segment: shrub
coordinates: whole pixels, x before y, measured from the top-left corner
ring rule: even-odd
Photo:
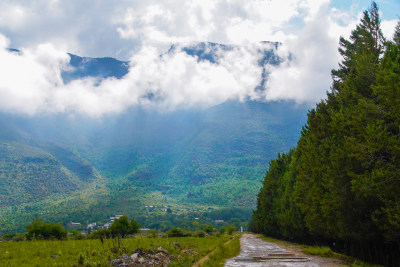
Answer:
[[[22,233],[18,233],[14,235],[11,240],[14,241],[25,241],[26,239],[26,235]]]
[[[2,237],[2,239],[6,241],[10,241],[14,236],[14,234],[4,234]]]
[[[231,225],[227,227],[226,228],[226,232],[230,235],[234,232],[236,231],[236,226],[232,225]]]
[[[208,233],[208,234],[214,231],[214,229],[211,225],[207,225],[204,229],[204,231]]]
[[[84,239],[84,236],[81,234],[82,233],[76,230],[71,230],[70,232],[72,233],[74,240],[80,240]]]
[[[29,241],[30,240],[34,238],[43,239],[51,239],[53,238],[61,240],[61,239],[65,239],[67,235],[67,231],[60,223],[56,224],[51,224],[46,222],[41,219],[36,219],[34,222],[26,227],[27,234],[26,237]]]
[[[328,247],[321,247],[315,246],[313,247],[308,247],[303,249],[303,252],[310,255],[313,255],[325,257],[329,257],[333,255],[333,254],[332,250]]]
[[[194,232],[193,235],[195,237],[205,237],[205,232],[201,230],[198,230]]]
[[[187,236],[187,233],[184,233],[182,229],[178,228],[173,228],[167,231],[168,238],[169,237],[180,237]]]
[[[95,239],[100,239],[111,238],[111,233],[109,229],[99,229],[93,232],[89,235],[88,234],[88,238]]]

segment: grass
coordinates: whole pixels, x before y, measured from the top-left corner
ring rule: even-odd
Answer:
[[[363,262],[359,260],[354,260],[353,262],[348,264],[349,267],[381,267],[382,265],[371,264]]]
[[[240,234],[237,234],[232,240],[225,244],[221,243],[219,244],[215,250],[204,263],[199,266],[203,267],[214,267],[223,266],[226,260],[226,259],[234,257],[238,255],[240,251]]]
[[[311,246],[303,249],[303,252],[306,254],[315,256],[328,257],[333,257],[335,256],[333,251],[328,247]]]
[[[171,262],[168,266],[191,266],[197,261],[215,249],[222,244],[229,240],[230,236],[226,235],[219,236],[221,237],[209,236],[204,238],[194,237],[184,237],[164,238],[158,237],[154,238],[150,237],[138,237],[122,239],[120,248],[116,250],[112,249],[117,246],[116,241],[110,240],[105,240],[103,245],[99,239],[88,240],[41,241],[4,242],[0,244],[0,266],[109,266],[109,262],[122,254],[128,254],[139,248],[150,249],[155,249],[159,247],[166,249],[175,256],[175,261]],[[198,253],[193,256],[180,252],[184,249],[190,249]],[[172,243],[177,242],[181,245],[181,249]],[[50,255],[61,255],[54,259]]]

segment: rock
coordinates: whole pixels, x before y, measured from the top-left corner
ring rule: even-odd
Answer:
[[[159,247],[156,252],[150,249],[147,250],[143,249],[138,249],[132,252],[131,257],[125,254],[118,256],[118,258],[109,262],[113,266],[123,267],[130,266],[140,266],[144,267],[157,266],[165,266],[169,263],[174,260],[174,256],[168,253],[169,252],[161,247]]]
[[[50,256],[54,259],[56,259],[58,257],[62,256],[61,255],[55,254]]]
[[[157,250],[158,252],[162,252],[168,254],[168,251],[161,247],[160,246]]]
[[[109,263],[113,266],[122,266],[123,262],[123,260],[119,259],[115,259],[113,260]]]

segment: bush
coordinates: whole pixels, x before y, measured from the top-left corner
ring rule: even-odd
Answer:
[[[2,237],[2,239],[6,241],[10,241],[14,236],[14,234],[4,234]]]
[[[41,219],[36,219],[34,222],[26,227],[27,234],[26,237],[29,240],[36,238],[37,239],[51,239],[53,238],[61,240],[61,239],[65,239],[67,235],[67,231],[60,223],[56,224],[51,224],[46,222]]]
[[[100,239],[111,238],[111,233],[109,229],[99,229],[93,232],[89,235],[88,234],[88,238],[93,239]]]
[[[72,230],[69,232],[71,232],[74,239],[75,240],[80,240],[84,239],[84,236],[81,234],[82,233],[76,230]]]
[[[231,234],[236,231],[236,226],[232,225],[226,227],[226,231],[229,235],[233,235]]]
[[[169,237],[183,237],[189,235],[182,230],[183,229],[177,228],[173,228],[167,231],[168,238]]]
[[[198,230],[194,232],[193,235],[195,237],[205,237],[205,232],[201,230]]]
[[[207,225],[204,229],[204,231],[208,233],[208,234],[214,231],[214,229],[211,225]]]
[[[18,241],[16,242],[21,241],[25,241],[26,239],[26,235],[22,233],[18,233],[16,234],[12,237],[11,241]]]

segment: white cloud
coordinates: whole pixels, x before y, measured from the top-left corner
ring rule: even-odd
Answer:
[[[314,101],[315,102],[325,97],[325,93],[329,88],[331,83],[330,74],[330,70],[338,63],[338,58],[332,55],[337,55],[337,45],[335,45],[335,39],[329,36],[329,21],[326,17],[326,8],[320,10],[320,13],[300,32],[298,37],[289,41],[279,48],[278,52],[282,57],[286,59],[280,66],[269,68],[270,74],[266,84],[266,99],[270,100],[291,99],[300,102]]]
[[[9,42],[3,35],[0,35],[1,44],[0,53],[0,73],[2,73],[2,77],[0,81],[0,109],[7,111],[30,114],[34,114],[45,105],[48,99],[56,88],[62,84],[62,80],[60,74],[62,67],[66,65],[69,61],[68,55],[58,51],[50,44],[43,44],[34,49],[25,49],[23,55],[8,51],[7,46]]]
[[[265,100],[285,100],[290,99],[299,102],[307,102],[314,104],[322,99],[326,98],[326,92],[330,90],[331,82],[331,70],[338,68],[338,63],[341,59],[338,52],[338,46],[340,35],[348,39],[353,30],[359,22],[363,12],[355,12],[353,9],[350,13],[331,8],[326,3],[318,11],[308,22],[295,38],[288,40],[279,48],[277,52],[285,61],[279,66],[271,66],[269,69],[270,74],[265,87],[266,89]],[[382,21],[382,29],[385,34],[392,33],[396,22],[394,21]]]
[[[239,47],[226,52],[219,51],[219,63],[212,63],[208,61],[198,61],[196,57],[190,56],[179,49],[174,52],[160,56],[156,48],[148,47],[144,48],[132,58],[129,73],[121,79],[110,78],[99,82],[93,79],[85,79],[72,81],[68,84],[63,83],[60,73],[68,61],[68,55],[57,50],[49,44],[41,45],[34,49],[24,50],[19,54],[6,50],[7,41],[0,41],[4,44],[0,50],[0,70],[4,78],[0,80],[0,110],[32,115],[45,112],[69,112],[82,113],[95,117],[110,113],[119,112],[134,104],[158,109],[162,111],[197,106],[208,106],[224,102],[229,99],[252,99],[259,98],[258,94],[254,89],[261,81],[262,68],[257,65],[261,44],[245,47]],[[6,40],[2,35],[0,40]]]
[[[265,0],[204,0],[134,1],[122,0],[118,2],[107,0],[91,1],[87,0],[53,1],[41,0],[35,1],[5,0],[0,3],[0,70],[4,78],[0,79],[0,110],[30,114],[46,112],[77,112],[95,116],[119,112],[133,105],[141,105],[165,110],[214,105],[230,99],[251,99],[268,100],[291,99],[301,102],[315,102],[324,97],[331,84],[330,70],[336,66],[339,59],[337,51],[339,35],[347,37],[358,22],[361,12],[355,8],[348,12],[329,7],[329,0],[291,0],[285,1]],[[120,80],[112,78],[99,82],[92,79],[83,79],[64,84],[59,74],[69,61],[66,51],[86,56],[112,56],[125,58],[131,54],[130,72]],[[191,42],[207,41],[238,44],[234,50],[222,54],[218,64],[202,61],[178,51],[160,56],[172,43]],[[260,40],[279,41],[284,43],[277,52],[285,61],[278,67],[269,67],[269,78],[264,92],[253,90],[260,82],[262,69],[258,65],[258,44]],[[385,33],[390,33],[395,25],[395,21],[382,21],[382,28]],[[21,48],[21,55],[9,52],[8,47]]]
[[[179,42],[206,41],[241,44],[265,40],[272,41],[284,41],[299,30],[300,26],[291,21],[301,22],[311,17],[320,6],[327,1],[307,0],[289,0],[285,1],[269,0],[173,0],[165,1],[153,0],[141,1],[121,0],[117,2],[112,0],[100,0],[96,1],[84,0],[53,1],[45,0],[30,1],[18,0],[3,0],[0,4],[0,32],[10,37],[15,48],[34,46],[46,42],[52,42],[56,47],[61,46],[70,52],[88,56],[111,56],[126,60],[133,51],[140,50],[141,44],[166,47],[171,43]]]
[[[388,40],[392,40],[394,34],[394,30],[398,22],[398,20],[385,20],[381,22],[381,28],[384,35]]]

